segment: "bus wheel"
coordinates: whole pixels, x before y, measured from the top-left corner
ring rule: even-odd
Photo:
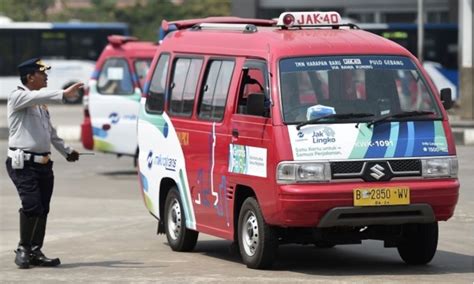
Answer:
[[[179,193],[176,187],[172,187],[166,197],[165,208],[164,225],[168,243],[173,251],[189,251],[193,250],[196,244],[198,236],[198,232],[193,230],[187,229],[186,224],[185,214],[183,210],[182,203]]]
[[[412,265],[421,265],[429,263],[436,253],[438,240],[438,222],[425,224],[413,224],[405,225],[403,232],[403,238],[397,248],[400,256],[404,261],[406,263]]]
[[[271,267],[275,258],[278,246],[278,242],[274,230],[268,225],[264,221],[259,205],[255,198],[249,197],[244,201],[239,215],[238,228],[238,240],[240,253],[243,261],[247,266],[248,268],[259,269],[263,269]]]
[[[82,102],[84,93],[84,88],[82,88],[77,91],[77,97],[73,98],[64,98],[65,103],[68,104],[78,104]],[[72,82],[67,84],[62,88],[65,89],[66,89],[72,85],[76,83],[77,82]]]

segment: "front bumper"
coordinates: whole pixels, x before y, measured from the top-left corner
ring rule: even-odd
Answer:
[[[459,183],[457,179],[416,179],[410,180],[368,183],[364,182],[339,182],[320,184],[303,184],[281,185],[275,210],[269,210],[266,220],[269,224],[285,227],[322,227],[345,226],[357,226],[361,225],[419,223],[447,220],[453,215],[459,194]],[[408,186],[410,190],[410,205],[357,207],[353,206],[353,189],[364,187],[392,187],[395,186]]]

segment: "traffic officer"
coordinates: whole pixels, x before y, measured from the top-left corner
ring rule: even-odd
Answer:
[[[20,225],[20,239],[16,253],[15,262],[19,268],[28,268],[32,265],[41,266],[57,266],[61,261],[57,258],[49,259],[41,251],[45,234],[47,217],[54,184],[53,163],[50,158],[51,152],[51,143],[70,163],[79,160],[79,153],[64,143],[63,139],[57,136],[56,130],[52,126],[49,113],[46,104],[61,102],[68,98],[73,98],[77,96],[77,91],[83,87],[83,83],[77,83],[64,90],[43,90],[47,85],[47,72],[51,67],[43,63],[40,58],[34,58],[17,65],[22,84],[9,95],[7,105],[7,115],[9,131],[8,150],[8,157],[6,161],[6,167],[9,175],[17,189],[21,202],[21,207],[19,211]]]

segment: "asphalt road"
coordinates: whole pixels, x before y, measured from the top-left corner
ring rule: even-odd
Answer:
[[[109,283],[147,282],[180,283],[240,283],[249,282],[268,283],[329,283],[474,283],[474,277],[474,167],[474,147],[460,146],[458,150],[460,165],[461,195],[454,217],[447,222],[440,223],[440,239],[437,253],[430,265],[417,267],[406,266],[400,259],[396,249],[385,249],[382,242],[366,241],[361,245],[349,245],[328,249],[318,249],[311,246],[289,245],[281,246],[274,268],[270,272],[247,269],[238,256],[230,250],[230,242],[201,234],[196,249],[190,253],[173,253],[166,243],[166,236],[156,236],[156,221],[146,210],[139,191],[138,182],[130,158],[117,158],[111,155],[82,156],[78,163],[67,163],[57,152],[53,153],[56,181],[44,250],[47,256],[61,257],[62,265],[56,268],[35,268],[28,270],[19,270],[13,262],[14,256],[13,250],[18,242],[18,215],[19,201],[15,188],[8,177],[2,160],[0,175],[0,282],[66,282]],[[0,143],[0,156],[5,157],[7,145],[3,139]],[[83,150],[79,143],[75,143],[74,147]]]

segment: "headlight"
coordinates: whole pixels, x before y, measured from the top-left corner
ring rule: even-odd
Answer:
[[[458,163],[457,158],[453,157],[448,158],[440,158],[422,159],[422,173],[423,177],[429,178],[440,177],[453,177],[453,178],[457,177],[458,171]]]
[[[283,162],[278,165],[277,170],[277,179],[278,183],[310,182],[316,182],[329,181],[331,178],[331,174],[329,162],[298,163],[293,163]]]

